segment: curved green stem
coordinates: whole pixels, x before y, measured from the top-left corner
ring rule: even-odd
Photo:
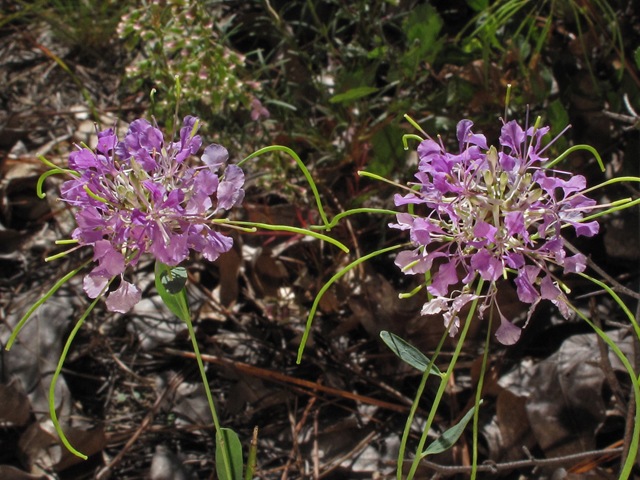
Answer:
[[[447,337],[453,322],[450,323],[445,330],[441,339],[427,367],[424,372],[409,413],[405,426],[399,449],[397,464],[397,480],[402,480],[402,471],[404,460],[404,454],[406,450],[406,446],[415,414],[422,396],[428,379],[434,364]]]
[[[640,339],[640,327],[638,324],[634,315],[620,298],[609,286],[602,282],[584,273],[579,273],[579,275],[585,278],[594,283],[602,288],[607,291],[616,302],[621,307],[633,326],[636,336]]]
[[[44,156],[40,155],[38,158],[46,165],[55,170],[61,170],[65,173],[78,177],[82,176],[81,175],[80,173],[74,170],[70,169],[64,169],[58,166],[45,158]]]
[[[405,245],[396,245],[394,246],[379,250],[358,259],[353,262],[336,274],[329,280],[325,284],[318,293],[311,308],[307,321],[306,326],[299,348],[296,362],[300,364],[304,348],[309,335],[313,319],[321,298],[330,287],[334,283],[353,268],[369,259],[381,254],[403,247]]]
[[[5,348],[9,351],[19,332],[26,322],[36,309],[52,296],[63,284],[74,276],[83,268],[93,261],[89,260],[79,267],[73,270],[63,277],[39,300],[32,306],[22,318],[14,329],[9,339]]]
[[[310,226],[309,228],[317,230],[324,229],[330,230],[331,228],[335,227],[340,220],[345,217],[353,214],[362,213],[369,213],[390,214],[394,215],[399,213],[399,212],[391,210],[372,208],[358,208],[345,211],[336,215],[329,224],[325,225]]]
[[[230,453],[228,447],[224,442],[221,428],[213,400],[208,381],[194,331],[192,323],[189,317],[185,316],[183,319],[187,325],[196,358],[203,382],[207,398],[210,408],[216,431],[216,439],[219,443],[219,447],[223,449],[224,454],[223,457],[224,467],[227,474],[227,479],[231,480],[233,477],[231,467]]]
[[[599,188],[613,184],[626,181],[631,182],[640,182],[640,177],[626,176],[622,177],[618,177],[610,179],[595,186],[586,189],[579,192],[579,195],[583,195]]]
[[[403,134],[402,139],[404,150],[408,150],[408,144],[407,139],[413,139],[421,142],[425,140],[421,137],[417,135],[413,134]]]
[[[65,446],[70,452],[79,457],[85,460],[89,458],[72,447],[60,427],[55,409],[55,386],[72,342],[84,321],[95,306],[101,297],[108,288],[113,279],[113,277],[90,305],[78,321],[69,336],[61,354],[58,364],[51,381],[49,392],[49,405],[51,418],[55,428],[61,440]]]
[[[349,253],[349,249],[339,241],[325,235],[302,228],[293,227],[282,225],[272,225],[263,223],[239,221],[224,219],[220,219],[213,222],[218,224],[243,225],[269,230],[280,231],[285,231],[298,234],[310,236],[323,240],[336,246],[346,253]]]
[[[601,337],[614,352],[623,364],[631,377],[635,400],[635,419],[634,430],[631,442],[629,446],[629,452],[618,480],[624,480],[628,479],[634,466],[640,442],[640,389],[639,380],[633,368],[627,358],[611,338],[603,331],[594,324],[574,306],[569,302],[565,300],[568,306],[579,316],[590,325],[593,330]],[[621,305],[619,297],[616,301]]]
[[[465,340],[474,314],[476,309],[479,298],[476,298],[472,303],[471,307],[466,319],[464,327],[461,333],[455,350],[446,373],[442,376],[440,386],[437,392],[433,403],[418,446],[417,451],[410,470],[406,480],[412,480],[420,463],[421,457],[428,435],[430,429],[438,407],[453,371]],[[476,289],[476,296],[480,295],[484,282],[481,278]]]
[[[38,198],[43,199],[46,197],[46,194],[42,191],[43,183],[49,176],[57,174],[61,174],[68,173],[61,169],[56,166],[56,169],[50,170],[41,174],[38,180],[36,187],[36,191]]]
[[[565,158],[571,153],[578,150],[586,150],[593,154],[598,162],[602,171],[606,170],[605,169],[603,162],[598,152],[592,147],[588,145],[576,145],[569,148],[563,153],[555,159],[544,166],[544,168],[548,169],[552,167],[561,161]]]
[[[287,147],[279,145],[274,145],[260,149],[239,162],[238,166],[250,159],[265,153],[276,151],[281,151],[287,153],[294,159],[309,183],[313,193],[322,219],[326,226],[329,223],[324,211],[316,185],[308,170],[298,155],[291,149]]]

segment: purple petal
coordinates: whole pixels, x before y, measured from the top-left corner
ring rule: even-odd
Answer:
[[[224,180],[220,182],[217,192],[218,204],[218,208],[229,209],[235,205],[240,203],[244,197],[244,190],[241,188],[244,183],[244,174],[243,170],[235,165],[229,165],[225,171]]]
[[[109,295],[105,302],[108,310],[113,312],[126,313],[141,300],[141,292],[139,288],[132,284],[122,280],[119,287]]]
[[[580,273],[586,271],[586,260],[585,256],[579,253],[571,257],[566,257],[563,262],[564,268],[564,273]]]
[[[446,296],[448,292],[448,287],[459,282],[457,274],[455,261],[451,261],[440,266],[438,272],[434,275],[432,284],[428,286],[428,291],[435,296]]]
[[[578,236],[583,236],[590,237],[597,234],[599,231],[599,224],[596,220],[591,222],[583,223],[571,222],[567,222],[573,225]]]
[[[525,133],[515,120],[513,120],[502,126],[500,140],[501,145],[511,148],[514,152],[520,153],[521,151],[520,147],[523,143],[525,139]]]
[[[503,269],[502,262],[491,254],[488,250],[483,248],[471,257],[471,267],[479,272],[482,278],[487,281],[495,281],[502,275]]]
[[[521,335],[521,329],[510,322],[501,314],[501,326],[497,330],[495,334],[496,337],[499,342],[504,345],[514,345],[519,339]]]
[[[229,157],[227,149],[220,145],[216,144],[212,144],[205,148],[204,152],[201,158],[204,163],[209,166],[212,171],[216,171],[219,167],[226,163]]]
[[[550,275],[546,275],[541,281],[540,286],[540,291],[542,299],[551,300],[556,300],[562,293],[558,287],[554,283]]]
[[[449,306],[448,305],[447,298],[443,297],[436,297],[424,304],[421,310],[421,315],[433,315],[439,313],[444,310],[448,310]]]
[[[81,171],[85,170],[89,168],[97,168],[99,164],[94,153],[88,149],[84,148],[79,151],[74,151],[69,154],[69,167],[74,170]]]
[[[94,274],[92,270],[92,272],[83,278],[83,289],[87,295],[91,298],[95,298],[99,296],[103,290],[107,285],[111,277],[107,277],[99,275]]]
[[[540,296],[532,284],[527,273],[526,267],[519,271],[519,273],[514,282],[516,284],[518,297],[522,302],[529,303],[535,303],[539,300]]]
[[[93,261],[98,260],[100,268],[105,270],[103,271],[111,277],[121,274],[125,268],[125,260],[123,255],[115,250],[109,241],[105,240],[102,240],[95,243],[94,248],[94,254]]]

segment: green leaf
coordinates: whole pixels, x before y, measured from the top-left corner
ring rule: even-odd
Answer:
[[[289,109],[293,111],[297,111],[296,107],[288,103],[282,101],[271,99],[272,100],[268,100],[264,101],[265,105],[270,104],[276,105],[285,108]]]
[[[176,293],[170,293],[164,286],[163,278],[172,278],[173,276],[171,272],[183,267],[172,268],[156,260],[155,269],[155,285],[158,292],[165,304],[170,310],[173,313],[184,321],[190,321],[190,314],[186,290],[183,283],[181,289]],[[186,281],[186,270],[185,272],[185,283]]]
[[[243,470],[243,465],[242,446],[238,437],[233,430],[226,428],[221,428],[216,434],[216,450],[215,454],[216,464],[216,472],[219,480],[243,480],[242,474]],[[220,448],[220,442],[222,437],[230,457],[231,478],[227,477],[227,472],[225,468],[224,455],[224,448]]]
[[[174,268],[163,269],[160,274],[160,280],[167,293],[174,295],[179,293],[185,286],[187,281],[187,270],[183,267],[176,267]]]
[[[430,362],[430,361],[427,357],[414,347],[399,337],[392,333],[383,330],[380,334],[381,338],[390,349],[401,359],[413,367],[423,372],[424,373]],[[442,377],[443,375],[434,364],[431,369],[430,373]]]
[[[452,447],[461,435],[469,421],[471,420],[475,410],[475,405],[465,415],[458,424],[452,427],[446,431],[439,437],[422,453],[421,458],[426,457],[424,456],[441,453]],[[482,404],[482,399],[479,403]]]
[[[638,67],[640,70],[640,47],[638,47],[635,52],[634,55],[635,60]]]
[[[379,88],[371,87],[360,87],[356,88],[353,88],[344,93],[333,96],[329,101],[331,103],[336,103],[340,102],[345,103],[356,100],[369,95],[377,91]]]
[[[489,4],[489,0],[467,0],[467,5],[477,12],[480,12],[488,8]]]

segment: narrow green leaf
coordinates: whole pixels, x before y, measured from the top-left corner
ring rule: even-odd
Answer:
[[[176,267],[174,268],[162,269],[160,275],[161,282],[167,293],[174,295],[179,293],[185,286],[187,281],[187,270],[183,267]]]
[[[267,100],[266,99],[265,104],[271,104],[275,105],[292,110],[293,111],[297,111],[296,107],[288,103],[281,101],[271,99],[273,100]]]
[[[360,87],[351,89],[344,93],[333,96],[329,101],[331,103],[335,103],[342,102],[344,103],[356,100],[369,95],[377,91],[379,88],[371,87]]]
[[[174,294],[168,292],[163,283],[162,279],[168,275],[171,276],[169,272],[173,269],[172,268],[156,260],[155,269],[155,285],[158,292],[165,304],[170,310],[173,313],[185,322],[190,320],[190,312],[189,310],[186,289],[183,284],[182,289]]]
[[[640,69],[640,47],[638,47],[635,51],[634,55],[636,63],[639,69]]]
[[[216,464],[216,472],[219,480],[243,480],[242,474],[243,470],[243,465],[242,446],[238,437],[233,430],[227,428],[223,428],[216,433],[216,450],[215,454]],[[230,456],[231,466],[231,478],[228,478],[224,465],[224,453],[225,449],[220,447],[221,439],[222,438]]]
[[[399,337],[392,333],[385,331],[381,331],[380,336],[387,346],[401,359],[413,367],[423,372],[427,369],[430,361],[427,357],[414,347]],[[430,372],[432,374],[442,377],[443,375],[435,365],[433,365]]]
[[[421,458],[430,455],[444,452],[445,451],[454,445],[463,432],[466,426],[473,416],[475,409],[474,405],[465,415],[458,424],[452,427],[446,431],[439,437],[422,453]],[[479,403],[482,404],[482,399]]]

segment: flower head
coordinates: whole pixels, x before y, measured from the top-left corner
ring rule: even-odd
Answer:
[[[69,167],[77,173],[77,177],[64,183],[61,190],[64,201],[79,208],[75,216],[78,225],[72,236],[82,245],[93,245],[94,259],[99,264],[84,278],[84,290],[92,298],[98,297],[114,276],[122,275],[127,266],[135,265],[143,253],[151,253],[161,262],[175,267],[188,257],[190,250],[201,252],[206,259],[213,261],[222,253],[231,250],[234,240],[212,229],[210,219],[218,211],[231,208],[241,202],[244,196],[244,173],[238,166],[228,165],[221,179],[217,172],[228,161],[228,152],[224,147],[214,144],[206,147],[201,158],[204,165],[196,167],[188,166],[186,160],[197,153],[203,144],[198,134],[199,119],[187,115],[180,131],[179,142],[165,141],[160,130],[145,119],[138,119],[131,123],[124,139],[120,142],[111,128],[98,133],[98,144],[95,150],[80,148],[69,155]],[[109,310],[125,313],[140,300],[140,291],[136,286],[122,280],[119,288],[110,294],[106,303]]]
[[[550,128],[529,127],[525,132],[515,120],[503,124],[500,139],[501,150],[488,146],[484,135],[473,133],[471,120],[463,120],[457,126],[458,154],[447,152],[442,143],[429,138],[418,145],[419,163],[415,193],[395,197],[395,205],[424,204],[431,210],[425,218],[404,213],[397,215],[397,222],[389,227],[410,231],[410,237],[416,248],[399,253],[395,262],[406,274],[427,273],[437,258],[441,262],[428,287],[429,293],[435,297],[423,307],[423,314],[444,311],[447,325],[470,299],[470,285],[478,276],[491,284],[480,308],[481,312],[491,305],[496,307],[501,317],[501,325],[496,334],[498,340],[505,344],[514,344],[520,336],[520,329],[509,322],[500,312],[497,302],[495,281],[511,272],[516,275],[515,282],[519,299],[530,304],[529,317],[541,299],[552,300],[567,317],[566,298],[550,268],[552,264],[564,267],[564,272],[583,272],[587,261],[581,253],[567,258],[560,230],[566,226],[572,226],[578,235],[591,236],[598,233],[598,222],[582,222],[583,214],[597,203],[581,194],[587,183],[583,176],[545,169],[542,165],[544,150],[540,141]],[[450,294],[449,289],[460,282],[464,284],[463,288]]]

